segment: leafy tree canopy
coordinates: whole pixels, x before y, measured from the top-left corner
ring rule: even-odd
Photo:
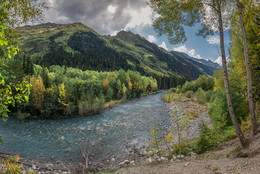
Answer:
[[[18,34],[14,28],[29,21],[33,21],[42,14],[42,9],[47,7],[45,3],[36,3],[36,1],[30,0],[23,1],[21,0],[7,0],[3,1],[0,1],[0,68],[6,67],[7,62],[14,56],[16,55],[19,50]],[[29,97],[28,98],[30,91],[30,87],[29,83],[25,81],[21,83],[14,84],[10,82],[5,80],[6,77],[0,73],[0,118],[4,118],[2,119],[6,121],[8,109],[8,105],[12,104],[13,105],[17,102],[19,103],[24,101],[28,101]]]

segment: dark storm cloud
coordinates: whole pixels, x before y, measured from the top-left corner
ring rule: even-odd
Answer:
[[[65,23],[77,22],[81,22],[97,31],[102,34],[106,34],[123,29],[130,22],[131,18],[131,9],[136,11],[142,8],[146,7],[145,0],[48,0],[52,3],[52,8],[46,14],[46,22]],[[117,8],[114,13],[111,13],[106,9],[111,5]]]

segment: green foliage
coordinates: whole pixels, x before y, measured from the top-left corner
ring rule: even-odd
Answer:
[[[206,93],[203,89],[199,88],[195,93],[194,98],[194,100],[200,104],[205,104],[207,102],[207,98]]]
[[[155,92],[157,89],[157,83],[154,78],[142,76],[138,72],[122,70],[111,72],[83,71],[79,69],[62,67],[55,65],[48,68],[43,68],[37,65],[33,76],[26,76],[25,78],[29,79],[32,86],[31,91],[29,104],[17,104],[12,110],[18,117],[23,115],[27,117],[49,119],[64,117],[69,117],[75,115],[86,115],[98,113],[104,109],[104,107],[110,107],[117,101],[125,100]],[[44,79],[48,79],[46,83],[44,83]],[[105,102],[111,102],[107,106]],[[125,83],[121,84],[121,79]],[[36,75],[40,75],[37,78]]]
[[[155,126],[151,128],[151,135],[152,139],[149,143],[151,148],[152,148],[154,152],[160,156],[162,155],[162,149],[161,151],[162,145],[162,138],[158,127]]]
[[[182,87],[181,90],[183,93],[188,91],[192,91],[195,92],[200,88],[205,91],[208,91],[213,90],[214,84],[214,78],[212,77],[207,77],[204,75],[201,76],[197,79],[194,81],[188,82],[187,80],[185,83]]]
[[[203,122],[200,125],[200,134],[199,138],[195,141],[194,147],[193,147],[195,152],[200,154],[212,149],[216,147],[221,143],[228,140],[232,139],[236,137],[236,133],[234,128],[233,126],[225,127],[226,128],[215,127],[215,126],[210,128],[210,127]]]
[[[242,0],[240,2],[242,6],[243,15],[247,40],[248,47],[249,51],[248,52],[250,60],[250,64],[252,73],[253,94],[255,101],[260,100],[260,83],[259,79],[260,73],[259,65],[260,59],[260,36],[259,27],[260,29],[259,17],[260,7],[254,1],[250,0]],[[230,33],[231,37],[231,44],[230,53],[232,62],[230,74],[230,80],[233,80],[232,86],[237,90],[241,90],[247,92],[247,74],[245,60],[244,55],[244,51],[242,37],[242,33],[240,24],[239,15],[236,9],[232,15],[231,21],[231,25],[232,29]]]
[[[171,93],[175,93],[177,89],[175,88],[170,88],[169,91]]]
[[[107,91],[106,97],[106,101],[108,101],[108,102],[112,100],[113,94],[114,93],[112,89],[110,87]]]
[[[184,155],[186,155],[184,156],[188,155],[191,150],[191,148],[190,148],[188,143],[184,143],[180,144],[174,143],[172,149],[173,147],[173,151],[172,153],[176,155],[181,155],[179,154]]]
[[[19,50],[18,46],[19,42],[17,38],[18,34],[14,28],[33,19],[36,17],[41,15],[42,9],[46,7],[44,3],[34,3],[30,0],[28,1],[0,1],[0,14],[1,18],[0,25],[0,69],[7,66],[8,61],[16,55]],[[5,122],[8,116],[6,112],[9,112],[8,106],[13,104],[13,106],[17,103],[22,103],[20,102],[28,101],[30,92],[30,84],[26,81],[13,83],[9,81],[8,76],[5,76],[1,71],[0,76],[0,118],[2,118]],[[31,67],[27,67],[27,68],[31,70]]]
[[[172,1],[154,0],[149,0],[149,4],[160,16],[153,23],[153,25],[155,29],[159,34],[160,35],[167,34],[169,42],[173,44],[182,43],[186,41],[187,39],[185,35],[184,26],[183,28],[184,25],[189,26],[191,26],[200,21],[200,16],[199,9],[200,5],[199,1],[190,0],[184,1],[180,1],[176,0]]]
[[[200,154],[217,146],[219,142],[218,137],[217,135],[216,137],[216,132],[212,129],[207,126],[203,121],[200,125],[200,135],[196,142],[196,144],[195,151]]]
[[[220,91],[218,91],[213,95],[211,99],[209,109],[208,107],[208,112],[210,115],[213,123],[215,127],[223,128],[224,129],[228,127],[228,126],[232,126],[232,122],[230,117],[229,115],[229,111],[228,109],[226,96],[224,92]],[[236,92],[232,91],[231,92],[232,100],[235,111],[235,113],[239,123],[240,123],[244,120],[245,120],[249,113],[245,99],[242,95]]]
[[[16,103],[19,103],[30,100],[29,99],[30,91],[30,83],[29,85],[27,81],[17,84],[7,84],[4,80],[0,73],[0,117],[3,118],[4,121],[6,121],[7,117],[8,117],[7,112],[9,112],[8,107],[8,105],[13,105],[14,107]]]

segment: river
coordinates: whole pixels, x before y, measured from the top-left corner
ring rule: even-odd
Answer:
[[[158,93],[158,94],[147,96],[129,101],[119,105],[101,114],[77,118],[53,120],[32,120],[18,121],[17,119],[9,117],[7,122],[0,121],[0,133],[3,137],[3,141],[0,145],[0,152],[4,152],[14,154],[20,154],[21,157],[31,159],[49,160],[54,156],[56,160],[59,160],[67,162],[80,162],[82,158],[80,154],[80,145],[87,140],[88,145],[92,144],[93,155],[97,158],[101,158],[107,154],[113,154],[115,157],[125,153],[127,146],[140,147],[147,145],[150,137],[150,128],[160,120],[166,117],[165,111],[166,107],[161,99],[162,93]]]

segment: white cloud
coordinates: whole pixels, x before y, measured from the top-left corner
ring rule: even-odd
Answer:
[[[219,36],[208,36],[206,39],[208,43],[213,45],[216,44],[214,45],[219,45],[220,44],[220,40]]]
[[[126,25],[125,29],[130,28],[134,28],[139,25],[144,25],[148,24],[151,25],[152,23],[151,16],[152,18],[153,11],[149,6],[145,6],[147,7],[135,10],[131,8],[125,10],[124,12],[129,15],[131,16],[131,18],[130,22]]]
[[[222,66],[222,57],[220,55],[214,62],[220,64],[218,65]]]
[[[222,66],[222,57],[220,55],[214,62],[220,64],[218,65]],[[228,63],[231,61],[230,57],[226,57],[227,64]]]
[[[150,42],[154,43],[157,42],[157,38],[156,40],[155,36],[151,35],[149,35],[147,40]]]
[[[173,48],[174,51],[182,52],[187,54],[191,57],[197,58],[198,59],[202,59],[202,58],[198,53],[197,55],[195,49],[190,49],[192,50],[186,49],[188,48],[184,45],[176,48]]]
[[[163,48],[168,51],[168,49],[165,42],[163,40],[162,44],[158,45],[159,47]]]
[[[116,12],[117,8],[117,6],[109,5],[107,9],[109,13],[115,14],[114,13]]]

